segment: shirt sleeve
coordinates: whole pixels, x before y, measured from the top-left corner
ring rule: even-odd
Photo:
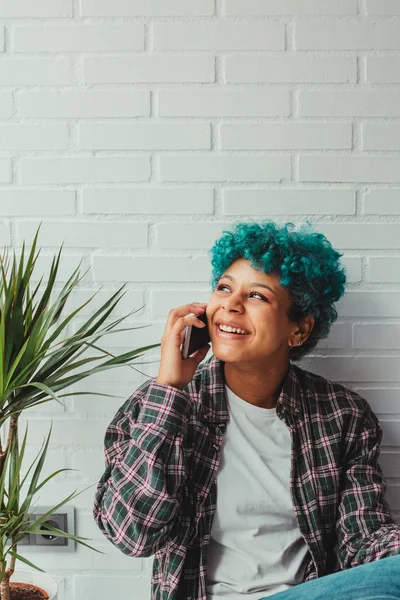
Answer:
[[[93,514],[98,526],[109,540],[124,553],[133,556],[150,556],[163,546],[173,527],[179,525],[182,490],[185,480],[185,467],[183,445],[192,404],[188,394],[172,387],[158,384],[153,379],[141,386],[119,410],[106,430],[105,439],[105,453],[106,467],[97,487]]]
[[[400,528],[396,525],[384,496],[387,486],[378,462],[382,432],[378,419],[367,404],[364,416],[354,432],[352,448],[348,453],[343,473],[343,481],[336,528],[338,543],[336,549],[340,567],[344,569],[367,563],[392,555],[400,553]]]

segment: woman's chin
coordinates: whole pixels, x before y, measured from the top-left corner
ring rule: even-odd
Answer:
[[[218,359],[224,362],[232,362],[236,361],[241,357],[241,353],[236,352],[231,347],[229,348],[223,345],[219,344],[214,344],[212,348],[213,355]]]

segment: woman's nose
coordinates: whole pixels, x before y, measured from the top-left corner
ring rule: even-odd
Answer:
[[[229,312],[230,311],[240,312],[243,310],[243,306],[238,297],[234,295],[230,295],[223,300],[222,306],[225,310]]]

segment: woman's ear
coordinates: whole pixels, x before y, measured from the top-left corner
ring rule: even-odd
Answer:
[[[308,316],[301,319],[301,321],[297,322],[297,329],[291,337],[291,339],[289,342],[289,346],[301,346],[306,342],[310,335],[314,326],[315,322],[315,318],[311,316]]]

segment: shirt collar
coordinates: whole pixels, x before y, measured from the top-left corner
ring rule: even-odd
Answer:
[[[224,363],[214,356],[204,365],[201,375],[200,394],[202,411],[204,420],[212,423],[225,423],[229,421],[229,414],[225,392]],[[284,416],[291,415],[296,418],[302,413],[303,393],[299,376],[302,370],[289,362],[289,368],[281,389],[276,408],[279,417]]]

